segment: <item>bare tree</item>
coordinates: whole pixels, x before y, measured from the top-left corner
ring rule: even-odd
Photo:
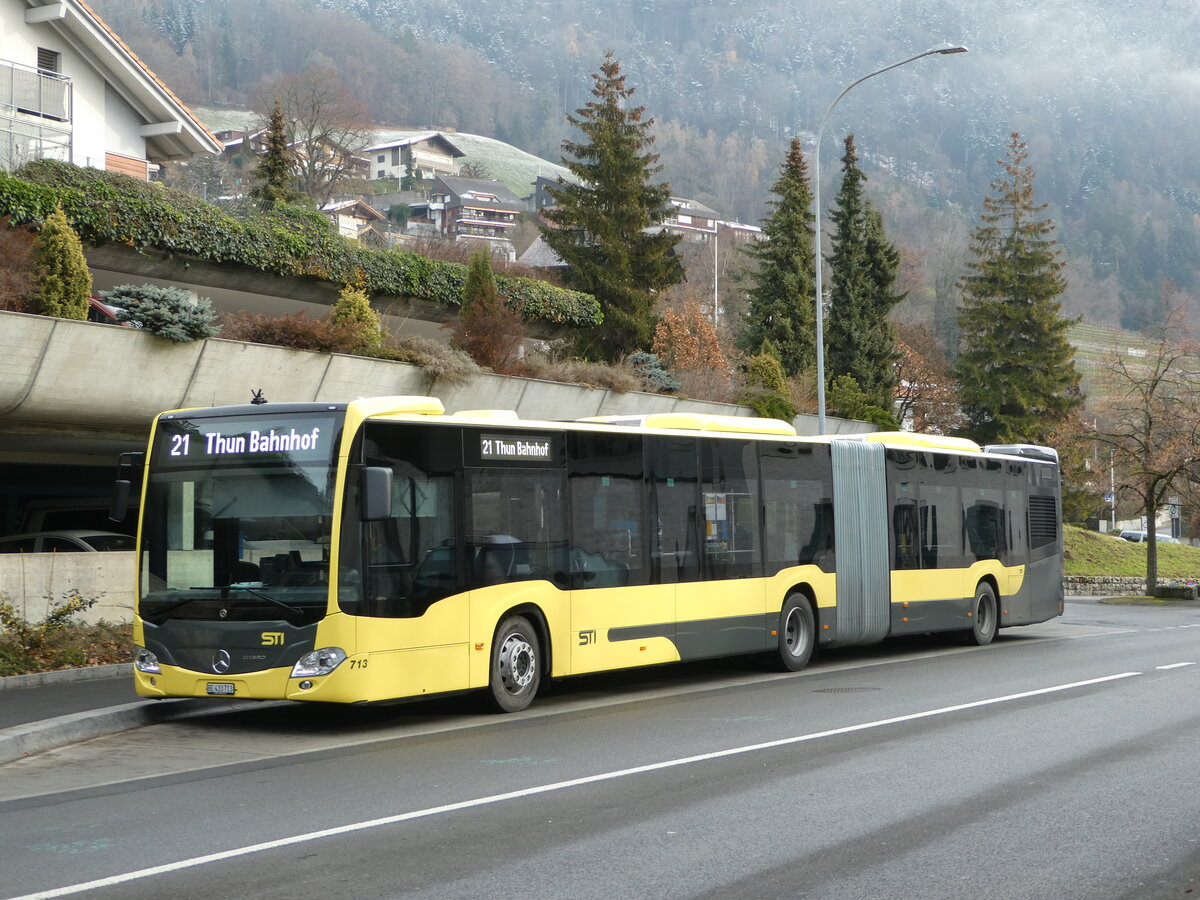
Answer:
[[[1157,582],[1156,512],[1170,494],[1188,479],[1195,480],[1200,451],[1200,346],[1187,334],[1181,309],[1172,309],[1163,322],[1150,333],[1148,345],[1113,356],[1108,367],[1111,386],[1107,396],[1097,403],[1098,423],[1097,439],[1112,448],[1116,471],[1123,474],[1117,489],[1131,493],[1138,499],[1147,523],[1147,592],[1152,594]]]
[[[955,382],[949,370],[949,365],[932,330],[924,326],[894,323],[897,333],[897,347],[901,355],[897,368],[897,418],[902,423],[910,419],[914,431],[949,435],[964,423]]]
[[[361,158],[360,153],[371,141],[371,114],[366,105],[349,93],[335,69],[317,64],[296,75],[283,77],[262,86],[258,93],[258,108],[265,116],[271,108],[275,97],[279,98],[290,132],[295,163],[297,188],[320,206],[325,204],[352,180],[369,177],[369,162]]]

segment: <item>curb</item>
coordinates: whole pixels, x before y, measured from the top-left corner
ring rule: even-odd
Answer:
[[[79,668],[65,669],[12,676],[0,677],[0,692],[11,690],[58,684],[62,684],[126,676],[132,677],[132,663],[120,663],[114,664]]]
[[[0,730],[0,765],[55,748],[149,725],[191,718],[276,705],[287,701],[236,701],[215,705],[205,700],[149,700],[62,716]]]

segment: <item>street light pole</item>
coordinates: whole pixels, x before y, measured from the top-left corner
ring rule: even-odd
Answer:
[[[818,434],[826,435],[825,379],[824,364],[823,312],[821,194],[820,161],[820,146],[825,129],[836,106],[849,91],[868,79],[922,58],[933,55],[948,55],[967,52],[966,46],[945,44],[870,73],[851,83],[840,92],[828,108],[819,125],[814,152],[814,204],[815,240],[815,316],[818,416]]]

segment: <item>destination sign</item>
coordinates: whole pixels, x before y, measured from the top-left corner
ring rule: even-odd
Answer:
[[[339,431],[337,419],[328,416],[310,417],[259,417],[239,417],[160,420],[156,454],[159,465],[190,464],[206,461],[248,461],[285,458],[295,461],[330,461]]]
[[[514,435],[480,434],[479,439],[480,459],[488,461],[551,461],[555,458],[552,441],[549,437],[533,435]]]

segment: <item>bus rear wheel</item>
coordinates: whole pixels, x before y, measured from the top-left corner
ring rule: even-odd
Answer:
[[[997,600],[992,588],[987,582],[982,582],[977,587],[972,607],[972,628],[966,632],[968,643],[980,646],[988,645],[996,635],[998,626]]]
[[[528,619],[520,615],[513,615],[504,619],[497,629],[492,649],[489,680],[490,699],[494,708],[501,712],[515,712],[527,709],[536,695],[541,681],[541,663],[540,644],[537,633]]]
[[[813,653],[816,641],[815,618],[809,601],[803,594],[793,593],[788,596],[781,610],[778,631],[778,646],[774,661],[780,670],[796,672],[802,670],[809,662]]]

